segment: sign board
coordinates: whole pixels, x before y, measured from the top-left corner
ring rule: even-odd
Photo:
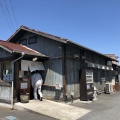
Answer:
[[[87,85],[87,89],[90,89],[90,85],[88,83]]]
[[[43,65],[42,62],[30,61],[26,60],[22,60],[21,63],[21,70],[24,71],[28,71],[28,67],[29,68],[31,72],[37,70],[45,70]]]
[[[23,89],[27,89],[28,88],[27,83],[21,83],[20,88]]]
[[[105,82],[105,77],[102,77],[101,80],[103,82]]]
[[[19,78],[22,78],[24,74],[23,71],[19,71]]]
[[[30,71],[41,70],[45,70],[43,65],[42,62],[34,62],[32,60],[30,66],[29,64]]]
[[[12,74],[3,74],[3,80],[7,81],[11,81],[13,78]]]

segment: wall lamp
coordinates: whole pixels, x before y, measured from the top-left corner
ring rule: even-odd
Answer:
[[[34,61],[35,61],[39,58],[35,57],[31,60]]]

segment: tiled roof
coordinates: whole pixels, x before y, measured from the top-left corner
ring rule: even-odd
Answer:
[[[105,54],[106,56],[116,59],[120,58],[114,54]]]
[[[10,52],[11,53],[22,53],[23,52],[28,55],[33,55],[35,56],[48,57],[32,49],[20,44],[17,44],[13,43],[0,40],[0,47]]]
[[[25,26],[21,26],[21,29],[26,29],[39,34],[45,36],[50,37],[56,39],[58,39],[62,41],[66,41],[67,39],[66,38],[62,38],[54,35],[43,32],[33,29],[29,28]]]
[[[20,26],[20,28],[6,41],[14,42],[20,38],[18,37],[21,37],[25,32],[29,32],[39,35],[49,38],[53,40],[54,40],[58,41],[62,43],[69,44],[69,43],[76,46],[80,47],[80,48],[94,53],[104,57],[108,59],[113,60],[118,62],[118,60],[111,58],[103,54],[91,49],[76,43],[70,40],[63,38],[53,35],[43,32],[33,29],[29,28],[25,26]]]
[[[16,31],[7,41],[11,41],[11,39],[14,39],[15,35],[19,32],[23,30],[23,32],[27,31],[40,35],[54,40],[65,43],[67,42],[67,39],[63,38],[50,34],[43,32],[33,29],[29,28],[25,26],[19,26],[21,27],[17,30]]]

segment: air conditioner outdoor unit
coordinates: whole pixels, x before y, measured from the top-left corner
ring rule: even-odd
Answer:
[[[111,83],[106,83],[105,86],[106,84],[105,89],[105,93],[113,93],[113,87]]]

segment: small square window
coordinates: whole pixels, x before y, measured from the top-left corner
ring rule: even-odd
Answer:
[[[34,37],[30,37],[28,40],[29,45],[30,44],[35,43],[37,43],[37,37],[35,35]]]
[[[23,39],[19,41],[19,44],[26,45],[27,45],[27,39]]]

